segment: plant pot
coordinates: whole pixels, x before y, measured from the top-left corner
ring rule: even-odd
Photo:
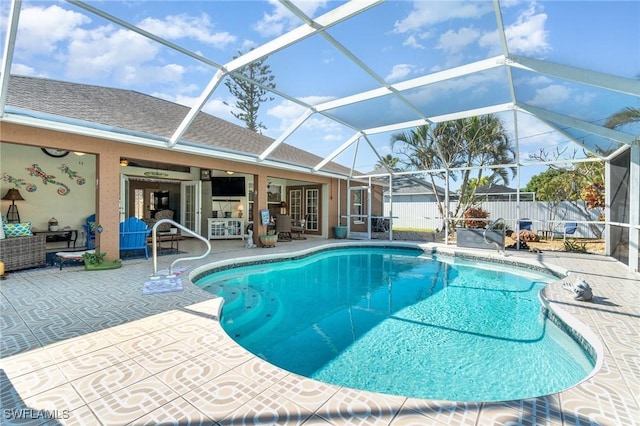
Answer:
[[[498,247],[503,248],[504,246],[504,234],[502,230],[490,230],[486,231],[486,243],[485,240],[485,229],[462,228],[456,230],[456,243],[457,247],[475,248],[494,249]]]
[[[345,239],[347,234],[347,227],[345,226],[334,226],[334,231],[336,240],[337,239]]]
[[[84,266],[87,271],[105,270],[116,269],[120,268],[122,265],[120,258],[112,261],[105,261],[98,263],[87,263],[85,262]]]
[[[273,247],[275,246],[278,239],[278,236],[275,234],[271,235],[261,235],[259,236],[260,242],[263,247]]]

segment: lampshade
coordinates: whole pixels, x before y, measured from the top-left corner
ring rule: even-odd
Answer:
[[[18,189],[13,188],[8,190],[8,191],[2,199],[4,200],[19,201],[23,201],[24,199],[21,195]]]
[[[7,214],[7,223],[20,223],[20,218],[17,206],[15,205],[15,201],[22,201],[25,199],[21,195],[18,189],[13,188],[8,190],[4,197],[1,199],[6,200],[11,200],[12,202],[8,209]]]
[[[244,206],[241,204],[240,203],[237,207],[237,211],[238,211],[242,212],[244,210]]]

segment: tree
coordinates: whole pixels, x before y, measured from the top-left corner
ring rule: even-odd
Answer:
[[[376,164],[376,169],[379,168],[383,168],[387,169],[391,171],[399,171],[399,158],[395,157],[391,154],[387,154],[387,155],[381,158]]]
[[[444,205],[435,188],[435,177],[445,180],[461,180],[458,200],[452,212],[453,217],[459,217],[462,212],[466,211],[473,202],[476,186],[471,182],[480,182],[489,177],[494,182],[501,181],[506,185],[509,181],[509,175],[515,175],[515,168],[502,165],[515,162],[515,152],[502,121],[495,115],[489,114],[484,116],[467,118],[448,122],[439,123],[434,126],[421,126],[410,131],[392,135],[391,140],[394,147],[400,155],[400,161],[410,170],[447,170],[427,174],[432,184],[440,212],[444,212]],[[484,166],[503,166],[492,168],[489,176],[482,176],[485,172]]]
[[[276,84],[272,81],[276,78],[271,74],[271,70],[269,66],[264,64],[266,57],[260,60],[255,61],[239,69],[237,73],[247,78],[244,78],[230,73],[229,79],[225,80],[225,85],[233,96],[237,99],[235,105],[239,112],[231,111],[232,115],[245,123],[247,128],[257,133],[261,133],[261,129],[267,129],[262,123],[258,121],[258,114],[261,104],[264,102],[273,100],[275,98],[266,96],[268,89],[276,89]],[[241,51],[238,56],[242,56]],[[234,59],[238,57],[234,55]]]
[[[559,197],[563,200],[567,198],[565,195],[559,191],[559,187],[565,178],[565,171],[550,168],[541,173],[533,176],[527,184],[524,189],[525,192],[536,192],[536,200],[541,201],[556,201]]]
[[[627,107],[615,113],[609,117],[604,126],[613,129],[627,124],[636,123],[640,122],[640,108]]]
[[[554,166],[537,175],[533,176],[525,188],[525,191],[535,191],[537,200],[551,203],[551,221],[559,214],[558,209],[563,201],[568,202],[588,221],[602,220],[604,208],[604,163],[600,161],[578,163],[571,167]],[[595,224],[589,224],[590,228],[599,239],[603,231]],[[593,212],[597,208],[598,216],[594,217]],[[595,158],[594,154],[589,154],[586,158]],[[545,154],[535,156],[548,158]]]

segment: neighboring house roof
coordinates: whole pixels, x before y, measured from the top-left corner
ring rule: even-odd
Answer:
[[[515,189],[502,185],[485,185],[477,188],[475,194],[476,198],[496,201],[507,200],[511,201],[514,200],[518,191]],[[535,192],[528,192],[520,191],[520,199],[523,201],[535,201]]]
[[[480,195],[493,194],[502,194],[517,193],[516,189],[510,188],[506,186],[493,184],[494,185],[486,185],[480,186],[476,189],[475,194],[476,196]]]
[[[394,195],[435,195],[434,188],[431,183],[423,179],[409,175],[398,175],[393,177],[393,191]],[[445,189],[435,184],[435,189],[440,196],[444,199]],[[386,173],[386,170],[377,168],[370,174]],[[388,183],[386,180],[386,188],[384,191],[385,196],[389,194]]]
[[[93,123],[166,139],[170,138],[187,114],[190,108],[181,105],[134,91],[47,79],[12,75],[9,81],[7,105],[15,108],[42,113]],[[273,139],[200,111],[179,143],[195,144],[214,148],[221,151],[247,154],[256,157],[273,143]],[[310,168],[316,166],[323,158],[287,144],[280,144],[270,156],[271,160]],[[328,163],[323,170],[348,176],[351,170],[336,163]]]

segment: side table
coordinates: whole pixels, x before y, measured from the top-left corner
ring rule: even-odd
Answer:
[[[46,242],[58,242],[67,241],[67,248],[71,248],[71,243],[73,243],[73,247],[75,250],[78,235],[78,231],[75,229],[64,229],[56,231],[33,231],[32,233],[35,235],[42,234],[40,235],[45,235]]]

